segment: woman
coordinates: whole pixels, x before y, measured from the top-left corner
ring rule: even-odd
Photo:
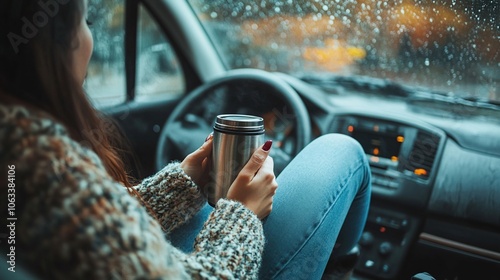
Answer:
[[[231,186],[227,198],[219,201],[213,211],[207,205],[198,188],[207,178],[205,164],[211,152],[211,137],[197,150],[190,154],[180,163],[172,163],[134,187],[119,156],[117,132],[90,106],[82,87],[93,44],[86,17],[87,2],[83,0],[66,1],[8,0],[1,3],[0,82],[0,161],[2,168],[2,195],[14,189],[16,200],[16,257],[36,275],[53,279],[87,278],[92,279],[124,278],[195,279],[265,279],[320,278],[332,251],[334,256],[345,253],[357,243],[366,218],[370,195],[370,177],[369,169],[359,144],[347,137],[332,135],[315,140],[275,180],[272,158],[268,156],[272,143],[268,141],[257,150]],[[15,170],[15,181],[4,187],[3,182],[7,182],[7,170]]]

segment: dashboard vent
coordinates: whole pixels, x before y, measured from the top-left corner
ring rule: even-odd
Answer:
[[[413,174],[421,178],[427,179],[431,172],[433,166],[440,140],[439,136],[432,134],[419,131],[408,159],[405,169],[409,171]]]

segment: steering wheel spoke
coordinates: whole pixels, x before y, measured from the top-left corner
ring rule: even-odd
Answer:
[[[167,135],[168,140],[173,145],[169,148],[175,149],[182,157],[184,157],[196,149],[201,145],[200,141],[202,141],[207,135],[203,136],[205,130],[199,130],[187,129],[179,122],[172,125],[171,133]]]

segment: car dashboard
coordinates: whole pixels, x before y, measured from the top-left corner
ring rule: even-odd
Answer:
[[[437,279],[474,278],[480,273],[484,275],[500,271],[500,142],[500,122],[496,118],[472,117],[468,114],[450,115],[450,105],[444,111],[425,104],[413,104],[400,97],[386,96],[342,88],[333,94],[304,82],[284,77],[299,93],[304,101],[310,114],[314,137],[329,133],[341,133],[351,136],[361,144],[370,163],[372,174],[372,201],[367,223],[360,242],[361,255],[356,267],[356,273],[369,279],[409,279],[413,273],[424,271],[435,271]]]

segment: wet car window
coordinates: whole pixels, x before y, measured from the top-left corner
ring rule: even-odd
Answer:
[[[89,1],[88,10],[89,18],[88,20],[92,23],[90,27],[94,40],[94,45],[93,54],[89,66],[85,86],[87,93],[96,107],[104,107],[119,104],[124,102],[126,98],[125,66],[124,53],[124,34],[125,30],[124,21],[124,0],[107,0],[105,1]]]
[[[90,27],[94,38],[94,51],[89,67],[85,87],[90,98],[97,107],[108,107],[125,102],[126,98],[125,55],[124,49],[125,21],[125,0],[110,0],[98,1],[89,1],[89,19],[92,23]],[[171,98],[184,93],[185,89],[184,77],[181,70],[180,65],[170,43],[163,34],[157,23],[143,6],[139,4],[138,18],[137,53],[135,101],[142,102],[148,102]]]
[[[185,84],[184,77],[177,58],[171,46],[170,42],[166,39],[158,25],[151,16],[149,12],[141,5],[139,10],[139,14],[137,52],[137,73],[136,82],[137,86],[136,91],[137,96],[136,101],[155,101],[171,97],[175,97],[181,94],[185,91]]]
[[[423,87],[446,95],[496,101],[500,100],[499,84],[500,80],[500,9],[498,0],[470,1],[442,0],[387,1],[371,0],[305,0],[231,1],[189,0],[229,68],[241,68],[250,67],[283,72],[295,75],[333,73],[346,76],[359,75],[386,79],[407,85]]]

